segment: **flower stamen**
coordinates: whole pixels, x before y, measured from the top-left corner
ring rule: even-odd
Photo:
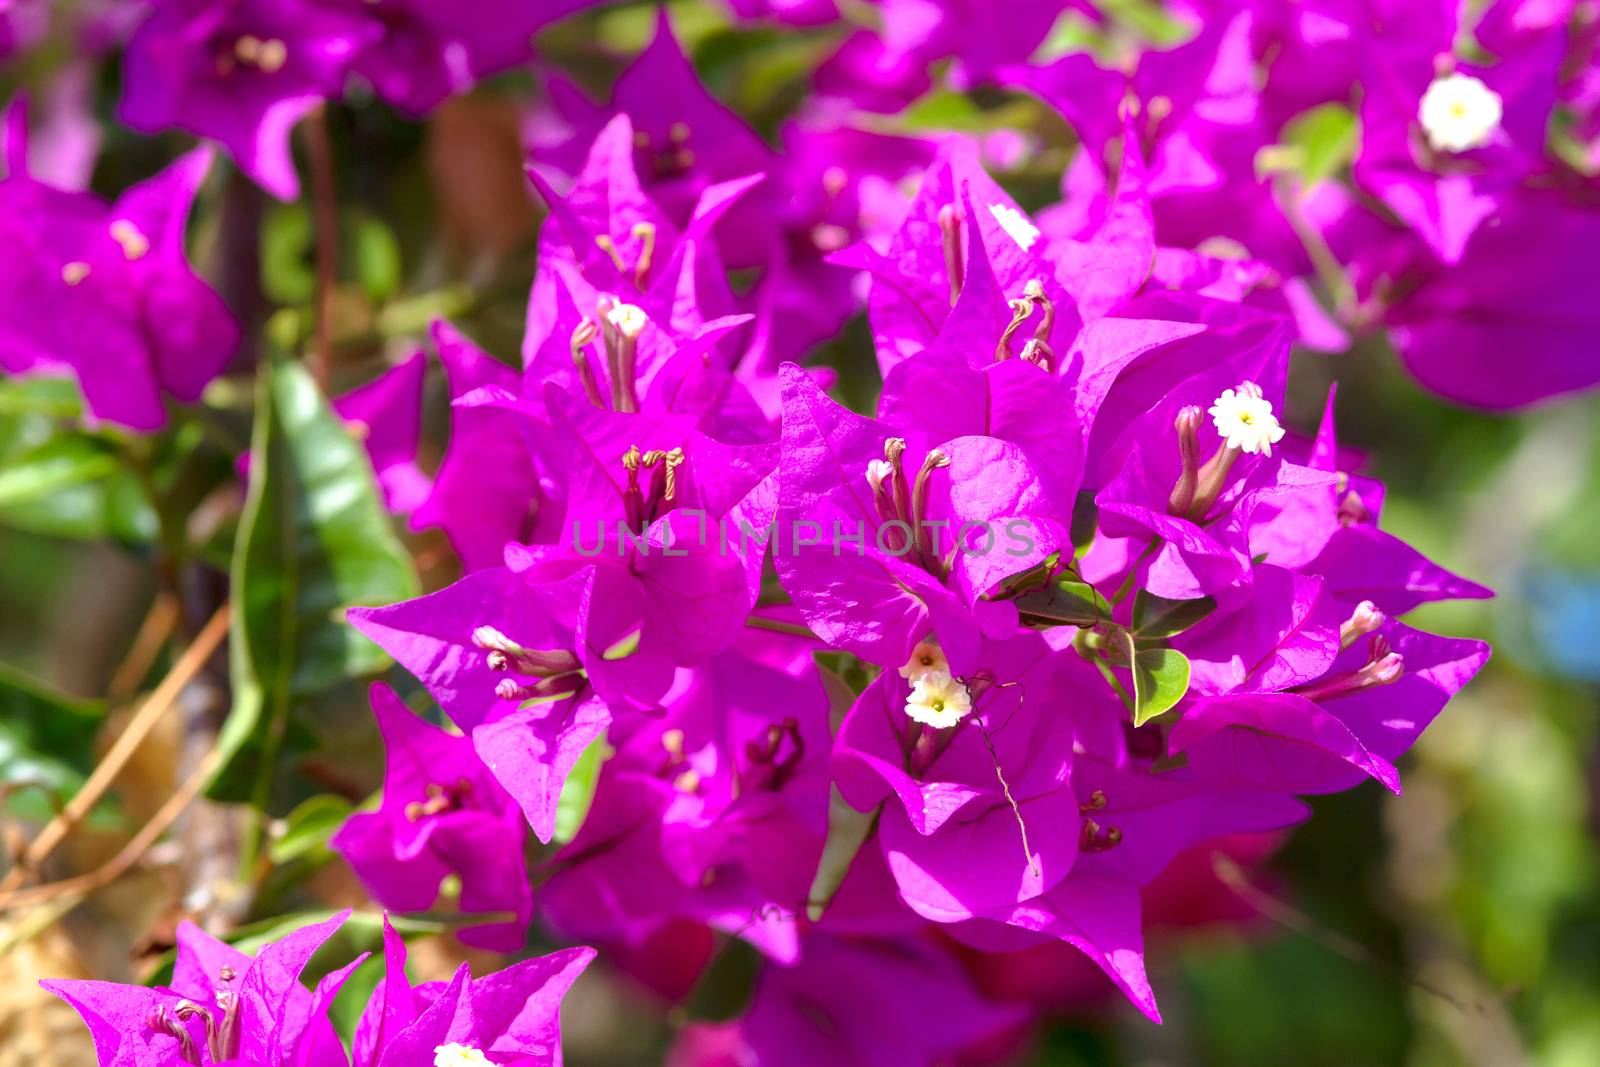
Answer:
[[[1040,311],[1040,319],[1031,338],[1023,347],[1021,358],[1046,370],[1053,369],[1054,354],[1049,342],[1055,319],[1054,305],[1047,295],[1041,279],[1030,279],[1025,285],[1022,297],[1009,301],[1012,317],[997,343],[995,357],[997,362],[1013,358],[1011,346],[1013,337],[1036,311]]]
[[[1404,660],[1402,654],[1392,651],[1387,639],[1380,634],[1371,637],[1368,662],[1358,669],[1287,690],[1317,703],[1349,695],[1370,688],[1391,684],[1399,680],[1404,675]]]
[[[950,467],[951,458],[936,447],[927,453],[913,488],[909,519],[912,525],[914,543],[920,554],[925,568],[931,573],[943,575],[944,567],[939,557],[935,534],[930,524],[925,521],[928,513],[928,499],[933,471]]]
[[[571,356],[587,397],[592,405],[602,409],[606,408],[593,367],[584,350],[600,336],[600,327],[586,316],[572,332],[569,343]]]
[[[634,224],[630,232],[633,237],[641,241],[641,248],[633,272],[633,279],[637,287],[642,290],[646,287],[646,280],[652,266],[657,236],[657,227],[648,221],[641,221]]]
[[[1357,606],[1348,620],[1341,624],[1340,633],[1341,651],[1347,650],[1360,638],[1381,628],[1387,620],[1387,616],[1369,600],[1363,600]]]
[[[954,204],[946,204],[939,209],[937,220],[940,231],[943,254],[949,283],[950,301],[953,306],[956,302],[964,284],[964,262],[961,227],[965,220],[960,210]]]

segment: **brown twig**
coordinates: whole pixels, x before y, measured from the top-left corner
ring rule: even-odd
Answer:
[[[4,900],[61,842],[102,796],[164,714],[221,643],[228,631],[229,607],[225,603],[217,611],[155,690],[135,714],[77,793],[26,848],[11,870],[0,883],[0,900]]]
[[[331,144],[325,107],[320,107],[307,118],[304,126],[308,161],[310,166],[316,238],[317,300],[315,358],[312,364],[313,375],[326,392],[329,385],[334,361],[332,316],[338,264],[337,194]]]
[[[125,700],[136,691],[178,623],[180,613],[178,599],[169,593],[160,593],[156,598],[141,625],[127,653],[113,674],[107,689],[107,701],[113,705]]]
[[[74,894],[86,894],[110,884],[136,864],[199,794],[221,762],[221,750],[213,749],[167,801],[126,845],[110,860],[95,870],[79,876],[0,895],[0,909],[34,906]]]

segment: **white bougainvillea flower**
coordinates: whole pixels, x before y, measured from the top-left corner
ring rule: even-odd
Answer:
[[[1419,104],[1418,118],[1430,145],[1436,151],[1458,153],[1486,146],[1499,129],[1503,116],[1502,98],[1478,78],[1462,73],[1452,73],[1435,79],[1424,93]]]
[[[945,671],[931,670],[920,675],[913,684],[906,706],[906,714],[915,721],[940,729],[953,727],[972,711],[971,697],[965,686]]]

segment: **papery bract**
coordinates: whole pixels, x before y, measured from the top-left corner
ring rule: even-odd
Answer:
[[[279,199],[295,199],[300,191],[288,140],[295,124],[325,99],[339,96],[354,56],[379,36],[382,28],[362,15],[310,0],[240,0],[221,4],[204,0],[154,0],[150,14],[132,36],[124,62],[120,119],[132,128],[149,134],[176,127],[221,143],[244,172]]]
[[[385,685],[375,684],[370,698],[387,750],[387,765],[380,809],[353,815],[329,841],[330,847],[342,853],[375,898],[384,906],[402,911],[425,911],[433,906],[443,878],[454,873],[461,881],[459,905],[463,912],[507,912],[508,920],[460,930],[462,942],[508,952],[522,947],[533,908],[524,859],[524,815],[475,752],[471,738],[446,732],[414,716]]]
[[[69,369],[79,380],[91,418],[147,433],[166,423],[166,398],[192,404],[223,369],[239,343],[239,328],[218,295],[191,269],[185,250],[185,229],[192,203],[209,169],[212,155],[207,149],[194,150],[151,179],[133,186],[109,206],[89,193],[63,192],[33,180],[26,172],[26,140],[20,103],[8,114],[7,177],[0,185],[0,225],[7,230],[12,248],[0,287],[5,302],[0,329],[0,365],[9,371]]]

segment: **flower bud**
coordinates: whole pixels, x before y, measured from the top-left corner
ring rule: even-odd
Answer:
[[[579,671],[583,668],[576,655],[566,650],[536,650],[523,647],[492,626],[479,626],[473,631],[472,641],[475,646],[488,652],[488,664],[491,670],[498,672],[513,671],[542,678],[554,677]]]
[[[1197,405],[1189,405],[1180,410],[1175,420],[1175,427],[1178,437],[1181,465],[1181,472],[1169,498],[1169,513],[1175,516],[1188,516],[1193,501],[1198,481],[1199,461],[1198,432],[1205,415]]]
[[[1293,688],[1289,691],[1313,701],[1321,702],[1352,694],[1369,688],[1392,684],[1404,675],[1404,659],[1401,653],[1392,651],[1388,641],[1380,634],[1371,638],[1368,662],[1357,670],[1324,678],[1315,682]]]
[[[1342,624],[1340,630],[1341,650],[1348,649],[1361,637],[1378,629],[1385,623],[1387,616],[1369,600],[1363,600],[1355,609],[1349,619]]]

